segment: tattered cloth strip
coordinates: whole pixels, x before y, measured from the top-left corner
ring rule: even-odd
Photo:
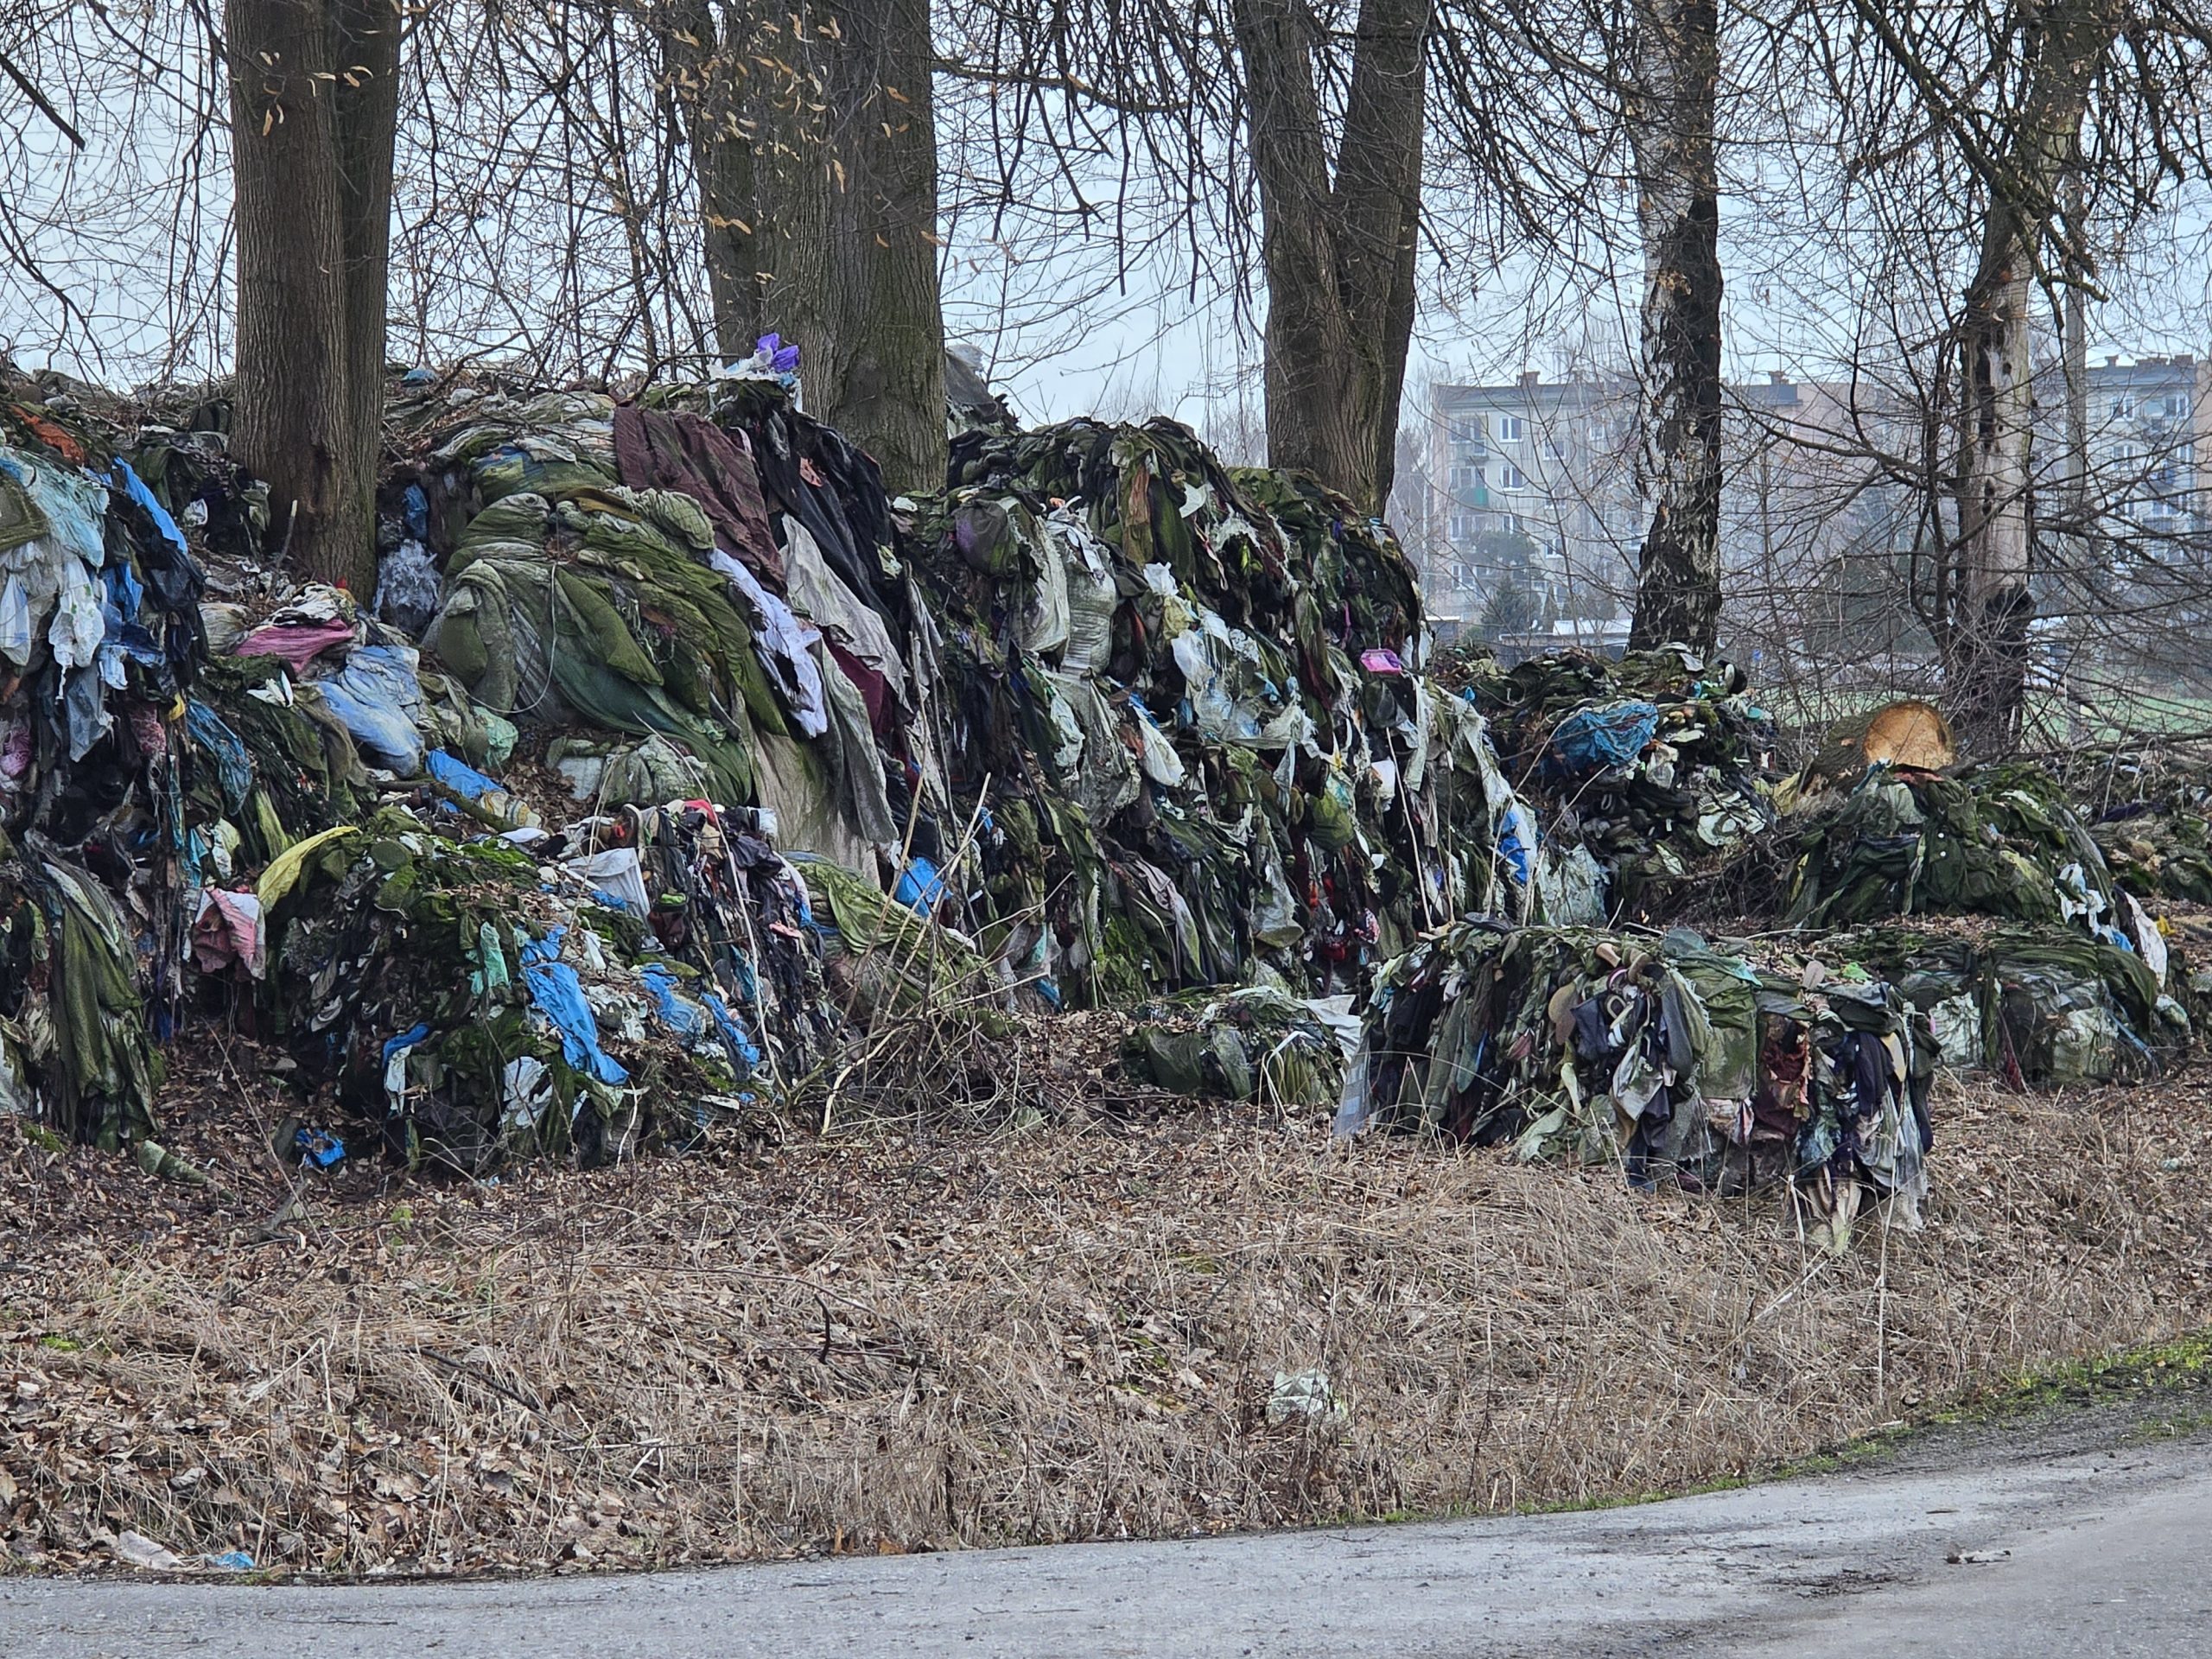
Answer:
[[[698,502],[714,524],[721,548],[743,560],[759,577],[780,591],[785,581],[784,563],[772,535],[759,480],[751,458],[723,432],[696,414],[685,410],[672,415],[623,404],[613,411],[613,441],[622,483],[633,488],[680,491]]]

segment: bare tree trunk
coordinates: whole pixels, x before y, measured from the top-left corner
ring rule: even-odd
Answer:
[[[1344,124],[1332,179],[1316,85],[1317,23],[1300,0],[1235,0],[1234,19],[1248,101],[1248,138],[1260,188],[1268,306],[1264,345],[1269,464],[1309,471],[1370,512],[1382,512],[1395,474],[1398,416],[1413,318],[1426,86],[1424,50],[1432,19],[1432,0],[1362,0]]]
[[[2029,351],[2029,312],[2033,297],[2027,250],[1994,220],[1980,271],[1967,294],[1961,332],[1962,379],[1959,570],[1946,675],[1951,719],[1972,751],[1983,756],[2011,747],[2024,696],[2031,596],[2031,445],[2034,404]]]
[[[2029,346],[2036,258],[2049,238],[2060,186],[2077,150],[2089,93],[2102,60],[2116,37],[2120,13],[2115,0],[2060,0],[2041,19],[2021,118],[2002,175],[1988,181],[1992,198],[1977,273],[1966,294],[1958,334],[1961,366],[1959,531],[1949,609],[1941,635],[1948,714],[1967,751],[1982,758],[2004,752],[2017,741],[2024,705],[2033,598],[2032,432],[2035,405]]]
[[[238,299],[234,450],[241,462],[270,483],[273,537],[296,567],[369,600],[376,584],[373,495],[378,462],[400,18],[387,0],[227,0],[225,41],[231,79]]]
[[[712,0],[671,0],[654,10],[653,24],[662,47],[665,94],[683,121],[699,186],[704,264],[709,281],[715,349],[726,361],[750,356],[759,337],[771,327],[763,305],[763,288],[771,257],[766,219],[768,205],[757,186],[753,125],[747,92],[760,74],[779,73],[748,60],[745,51],[753,32],[747,10],[741,3],[722,5],[719,22]]]
[[[772,327],[798,342],[808,407],[875,458],[893,490],[943,487],[948,449],[942,317],[937,257],[937,176],[928,0],[824,0],[806,15],[806,62],[817,80],[824,126],[818,141],[805,137],[772,184],[780,220],[765,312]]]
[[[1722,461],[1721,309],[1723,279],[1719,254],[1715,111],[1719,62],[1717,0],[1644,0],[1636,22],[1630,128],[1637,178],[1639,222],[1647,264],[1641,319],[1642,411],[1639,468],[1653,512],[1642,548],[1630,644],[1639,649],[1676,641],[1706,652],[1716,643],[1720,605],[1719,518]]]
[[[2078,531],[2087,508],[2088,485],[2088,431],[2086,285],[2089,274],[2082,247],[2087,233],[2083,183],[2078,155],[2069,171],[2067,213],[2068,251],[2064,264],[2067,283],[2062,308],[2062,345],[2065,406],[2065,490],[2067,512],[2075,518]]]
[[[366,584],[353,590],[365,601],[373,599],[376,587],[374,495],[382,459],[382,424],[386,357],[392,192],[398,106],[399,48],[403,22],[393,0],[334,0],[338,34],[337,80],[328,87],[337,118],[334,134],[343,264],[348,432],[353,460],[349,498],[361,513],[367,534],[338,549],[346,555],[346,575]]]

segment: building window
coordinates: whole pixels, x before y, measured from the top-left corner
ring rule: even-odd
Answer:
[[[2114,421],[2123,421],[2133,417],[2134,408],[2133,399],[2126,394],[2114,396],[2111,407],[2111,418]]]
[[[1523,422],[1521,416],[1510,415],[1503,415],[1499,417],[1499,437],[1503,442],[1519,442],[1523,435]]]
[[[2184,418],[2190,414],[2190,400],[2187,393],[2177,392],[2168,395],[2165,400],[2165,413],[2171,418]]]
[[[1464,542],[1469,539],[1468,518],[1463,514],[1450,515],[1449,524],[1449,538],[1455,543]]]
[[[1510,491],[1523,490],[1529,487],[1529,480],[1517,466],[1509,461],[1502,463],[1499,487]]]

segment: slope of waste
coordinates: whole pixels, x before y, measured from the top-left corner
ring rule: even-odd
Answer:
[[[1353,1130],[1371,1115],[1485,1144],[1509,1141],[1521,1156],[1619,1165],[1633,1184],[1651,1185],[1662,1173],[1694,1188],[1736,1192],[1787,1176],[1809,1198],[1836,1244],[1845,1242],[1863,1189],[1895,1200],[1911,1225],[1928,1188],[1923,1160],[1934,1144],[1927,1101],[1939,1053],[1929,1020],[1889,982],[1850,963],[1838,972],[1802,949],[1732,953],[1683,930],[1656,939],[1589,929],[1510,928],[1478,918],[1450,927],[1387,969],[1341,1127]]]
[[[520,1152],[606,1160],[646,1144],[681,1144],[808,1065],[842,1032],[804,882],[760,834],[761,815],[687,790],[654,805],[578,813],[557,830],[469,760],[494,765],[515,740],[512,729],[423,661],[406,633],[365,613],[345,592],[308,585],[273,602],[252,551],[259,493],[221,461],[219,438],[145,426],[123,454],[113,429],[62,408],[21,402],[8,407],[0,499],[10,524],[0,583],[0,1103],[174,1173],[155,1139],[162,1046],[198,1022],[231,1022],[283,1043],[321,1156],[364,1122],[397,1154],[475,1170]]]
[[[2087,778],[2085,794],[2095,810],[2089,828],[2120,887],[2145,901],[2165,899],[2212,906],[2212,768],[2201,764],[2161,765],[2146,756],[2121,774],[2115,765],[2099,769],[2106,775]]]
[[[1299,476],[1227,467],[1174,423],[967,431],[943,493],[891,499],[871,459],[799,410],[783,364],[634,400],[413,372],[393,389],[374,596],[296,581],[264,562],[267,493],[224,458],[219,404],[86,413],[66,391],[17,384],[0,416],[0,1103],[166,1168],[156,1136],[162,1046],[200,1021],[227,1022],[284,1048],[308,1154],[372,1138],[397,1156],[477,1172],[520,1154],[605,1161],[788,1103],[873,1024],[956,1007],[988,1020],[1088,1007],[1130,1009],[1124,1071],[1178,1092],[1339,1109],[1341,1122],[1408,1125],[1718,1189],[1790,1177],[1847,1230],[1846,1187],[1910,1199],[1920,1190],[1929,1068],[1986,1065],[2024,1084],[2147,1076],[2185,1039],[2192,991],[2168,962],[2164,932],[2049,778],[2027,768],[1925,769],[1949,754],[1932,709],[1864,721],[1802,779],[1774,776],[1775,726],[1738,669],[1676,649],[1522,663],[1432,654],[1414,571],[1386,527]],[[1758,944],[1660,932],[1719,893],[1754,894]]]
[[[1306,483],[1226,471],[1181,428],[1078,426],[963,440],[961,485],[938,499],[890,501],[870,460],[802,413],[772,374],[677,389],[648,405],[415,376],[397,391],[372,602],[266,567],[267,493],[223,459],[219,406],[86,413],[67,392],[22,384],[9,403],[4,811],[7,973],[0,1066],[9,1103],[115,1147],[150,1140],[162,1044],[195,1020],[237,1022],[290,1052],[303,1118],[366,1124],[395,1153],[478,1170],[520,1152],[600,1158],[692,1138],[717,1115],[779,1096],[876,1014],[949,1001],[1041,1011],[1204,987],[1328,995],[1339,1025],[1376,963],[1460,910],[1538,911],[1536,836],[1500,773],[1478,711],[1428,681],[1418,587],[1389,532]]]
[[[1468,702],[1442,696],[1420,671],[1426,632],[1414,572],[1387,532],[1332,497],[1273,474],[1226,472],[1183,428],[1075,423],[1021,436],[974,432],[957,447],[954,490],[925,500],[887,500],[874,465],[760,380],[679,389],[652,408],[572,393],[526,398],[453,394],[400,410],[410,458],[393,474],[403,533],[387,563],[439,563],[445,588],[425,641],[474,698],[521,728],[525,756],[561,776],[581,804],[647,804],[677,789],[760,802],[787,844],[817,853],[957,929],[1032,1006],[1109,1005],[1156,990],[1264,980],[1301,993],[1355,988],[1375,963],[1453,913],[1499,902],[1495,829],[1510,800]]]

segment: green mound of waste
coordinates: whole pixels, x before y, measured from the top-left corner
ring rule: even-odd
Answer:
[[[1348,1133],[1371,1120],[1484,1144],[1511,1143],[1521,1155],[1619,1166],[1637,1185],[1668,1177],[1700,1190],[1734,1190],[1783,1177],[1804,1194],[1840,1245],[1864,1192],[1896,1200],[1916,1223],[1933,1137],[1926,1103],[1938,1056],[1930,1022],[1890,983],[1851,963],[1832,971],[1818,957],[1777,952],[1760,961],[1715,947],[1685,929],[1660,938],[1580,928],[1516,927],[1474,919],[1446,929],[1382,971],[1338,1123]]]
[[[1280,1108],[1332,1106],[1341,1098],[1347,1056],[1356,1044],[1358,1022],[1348,1011],[1349,997],[1325,1001],[1297,999],[1274,988],[1254,986],[1211,998],[1193,996],[1141,1007],[1122,1046],[1121,1062],[1125,1075],[1181,1096],[1249,1102]]]
[[[2156,1076],[2179,1058],[2192,1035],[2197,996],[2154,933],[2145,951],[2062,927],[2005,926],[1966,935],[1948,935],[1893,925],[1860,928],[1825,937],[1816,947],[1827,959],[1856,962],[1883,972],[1908,1000],[1929,1015],[1942,1061],[1955,1071],[1989,1070],[2017,1085],[2136,1082]]]
[[[2212,906],[2212,779],[2186,772],[2158,780],[2138,798],[2109,803],[2090,827],[2119,888],[2144,899],[2177,899]]]
[[[1772,718],[1754,699],[1740,669],[1672,647],[1628,653],[1618,662],[1580,652],[1532,658],[1507,670],[1481,652],[1461,650],[1440,664],[1439,677],[1469,697],[1484,716],[1507,776],[1540,816],[1548,841],[1584,848],[1607,875],[1606,911],[1611,917],[1649,919],[1664,917],[1702,878],[1771,825]]]
[[[362,1120],[398,1154],[478,1172],[518,1154],[605,1160],[646,1145],[686,1143],[715,1113],[738,1109],[813,1067],[849,1030],[830,996],[808,888],[763,833],[765,816],[691,787],[736,785],[685,751],[681,777],[655,804],[584,811],[556,831],[478,766],[503,764],[518,733],[418,652],[406,632],[338,589],[286,587],[257,563],[266,492],[225,462],[213,434],[146,427],[133,440],[20,386],[0,406],[0,1108],[41,1116],[73,1138],[117,1147],[152,1135],[165,1045],[200,1020],[234,1025],[289,1049],[300,1113],[335,1148],[335,1128]],[[613,652],[601,594],[581,578],[559,613],[591,634],[555,637],[565,672],[582,652]],[[671,709],[689,709],[681,656],[647,625]],[[713,601],[720,586],[676,575],[670,586]],[[428,528],[420,495],[398,505],[410,527]],[[655,549],[630,543],[625,569],[653,565]],[[689,500],[657,504],[681,530]]]
[[[2113,876],[2099,844],[2050,774],[2031,765],[2012,763],[1941,774],[1873,766],[1848,792],[1823,794],[1790,817],[1778,832],[1794,861],[1786,918],[1792,924],[1823,927],[1914,913],[1982,915],[2044,925],[2072,924],[2123,948],[2139,949],[2155,924]]]

